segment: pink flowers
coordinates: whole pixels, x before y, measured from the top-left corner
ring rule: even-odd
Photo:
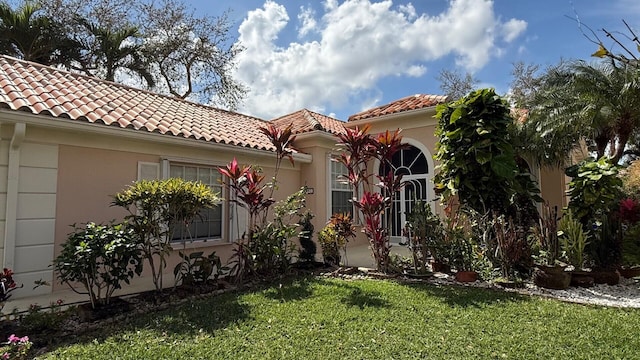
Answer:
[[[30,341],[28,336],[19,337],[14,334],[12,334],[8,337],[8,341],[3,345],[5,345],[0,351],[3,351],[2,355],[0,355],[0,358],[4,360],[13,359],[24,359],[32,345]]]
[[[21,337],[18,337],[14,334],[11,334],[8,339],[9,344],[24,344],[30,341],[28,336]]]

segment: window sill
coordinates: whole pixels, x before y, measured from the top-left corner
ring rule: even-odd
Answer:
[[[193,241],[189,240],[182,242],[172,242],[171,245],[173,250],[192,249],[202,248],[209,247],[214,247],[225,246],[233,244],[232,242],[229,242],[219,238],[219,239],[194,240]]]

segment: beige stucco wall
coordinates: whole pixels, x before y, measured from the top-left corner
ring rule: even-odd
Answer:
[[[165,136],[154,134],[147,136],[120,136],[76,129],[61,130],[28,124],[20,153],[15,249],[15,260],[16,280],[25,285],[24,289],[14,292],[14,298],[35,295],[66,288],[56,282],[52,270],[49,266],[72,229],[70,225],[93,221],[97,222],[120,221],[126,214],[125,210],[110,206],[111,196],[138,178],[138,166],[139,162],[163,164],[163,159],[202,166],[223,166],[236,156],[239,163],[259,166],[264,172],[266,181],[270,181],[274,172],[275,157],[268,153],[241,149],[232,146],[225,148],[211,146],[192,140],[164,142]],[[7,206],[6,201],[9,144],[13,133],[13,124],[3,124],[0,128],[0,205],[0,249],[5,252],[4,230]],[[300,188],[300,164],[291,165],[285,161],[280,172],[278,188],[273,195],[277,199],[281,199]],[[226,262],[231,254],[228,229],[220,241],[187,243],[184,248],[187,252],[196,251],[215,252]],[[170,258],[165,283],[171,285],[173,280],[172,270],[178,259],[177,255]],[[40,279],[52,282],[52,287],[41,287],[33,291],[33,281]]]

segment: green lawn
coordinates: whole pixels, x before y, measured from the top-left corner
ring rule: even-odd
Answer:
[[[582,306],[479,289],[408,284],[374,280],[352,281],[316,278],[305,278],[255,291],[240,294],[230,293],[205,300],[192,301],[171,310],[131,318],[126,322],[79,340],[74,344],[58,348],[39,358],[54,359],[395,359],[640,359],[640,311]]]

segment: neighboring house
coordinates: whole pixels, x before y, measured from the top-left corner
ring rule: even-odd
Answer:
[[[226,164],[235,157],[239,163],[261,166],[268,180],[273,175],[275,160],[274,148],[259,128],[269,123],[263,120],[32,63],[0,55],[0,245],[3,267],[14,268],[17,280],[26,286],[13,294],[17,297],[46,293],[64,288],[55,282],[50,265],[74,224],[120,220],[126,215],[125,210],[110,206],[112,196],[136,180],[175,177],[204,181],[224,197],[228,196],[216,168]],[[285,127],[291,124],[296,135],[294,164],[285,161],[279,175],[275,197],[280,200],[303,186],[308,187],[307,208],[315,214],[314,225],[319,231],[334,212],[352,211],[350,188],[337,180],[347,171],[331,158],[339,154],[336,149],[337,134],[345,132],[344,128],[370,124],[373,133],[401,128],[405,141],[410,147],[394,158],[394,170],[403,173],[408,183],[394,204],[393,236],[398,237],[413,199],[434,200],[432,179],[435,164],[432,159],[435,146],[435,105],[446,100],[443,96],[415,95],[351,116],[347,123],[306,109],[272,120],[276,126]],[[192,226],[193,241],[174,243],[176,249],[214,251],[225,261],[231,254],[232,242],[246,232],[247,214],[240,210],[235,220],[233,205],[223,200],[218,207],[208,212]],[[545,198],[553,204],[563,205],[564,177],[557,171],[535,170]],[[53,282],[53,288],[41,287],[32,291],[30,284],[39,279]],[[380,164],[373,164],[376,173]],[[177,263],[175,255],[170,262]]]

